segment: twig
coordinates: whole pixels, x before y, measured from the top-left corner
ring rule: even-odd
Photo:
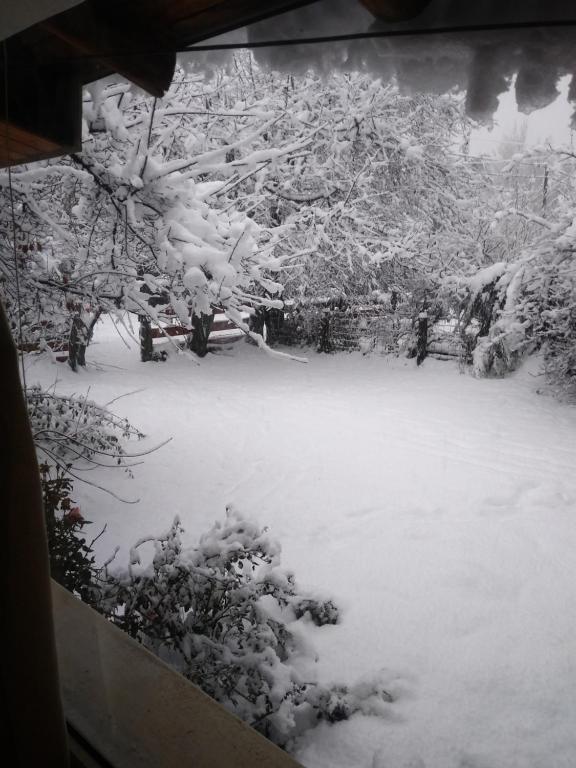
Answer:
[[[145,391],[145,388],[139,388],[141,389],[134,390],[130,392],[127,392],[116,397],[106,403],[105,403],[103,407],[107,408],[107,407],[116,402],[122,398],[136,394]]]
[[[121,497],[112,491],[100,485],[85,479],[75,474],[68,465],[63,464],[55,454],[50,451],[44,446],[38,446],[39,450],[42,450],[62,470],[77,480],[108,494],[122,503],[133,504],[139,503],[140,499],[131,500],[125,499]]]
[[[107,528],[107,524],[104,524],[104,525],[102,529],[98,535],[89,543],[88,547],[91,548],[98,539],[103,535]]]

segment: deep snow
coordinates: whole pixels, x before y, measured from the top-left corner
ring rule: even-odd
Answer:
[[[271,529],[283,546],[283,565],[294,570],[301,584],[334,598],[343,609],[343,623],[310,632],[319,654],[321,675],[328,681],[354,682],[384,670],[398,696],[390,720],[356,714],[349,722],[320,726],[303,738],[296,756],[309,768],[575,768],[576,758],[576,410],[535,393],[541,381],[528,366],[507,380],[475,380],[450,364],[429,360],[418,370],[411,361],[357,355],[321,356],[311,353],[309,365],[273,359],[241,342],[229,352],[208,356],[200,366],[173,356],[165,364],[140,364],[135,346],[129,352],[110,325],[99,324],[86,371],[76,374],[44,357],[30,360],[27,383],[51,384],[58,377],[57,392],[80,392],[101,403],[133,390],[141,390],[116,402],[112,408],[148,433],[147,446],[173,436],[172,442],[147,458],[131,480],[119,471],[88,475],[141,502],[127,506],[93,489],[77,485],[75,495],[96,533],[105,522],[108,530],[96,543],[102,559],[121,543],[120,561],[139,536],[163,531],[179,513],[192,543],[232,502],[248,516]]]

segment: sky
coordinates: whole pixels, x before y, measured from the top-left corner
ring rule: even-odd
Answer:
[[[559,95],[555,101],[547,107],[534,111],[529,116],[519,112],[516,103],[513,83],[508,91],[499,97],[499,106],[494,116],[492,128],[484,127],[473,132],[469,149],[474,154],[498,152],[498,147],[504,144],[518,144],[518,149],[522,150],[522,132],[526,131],[525,146],[532,147],[550,142],[553,147],[569,144],[573,136],[570,126],[571,117],[575,107],[569,103],[567,98],[570,81],[570,76],[561,78],[558,84]]]

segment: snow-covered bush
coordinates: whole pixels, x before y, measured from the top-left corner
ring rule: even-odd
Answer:
[[[525,243],[516,260],[497,262],[467,277],[444,280],[444,289],[463,294],[459,321],[464,333],[474,321],[478,330],[473,356],[473,370],[478,375],[504,375],[516,368],[524,355],[536,351],[542,352],[546,377],[553,390],[558,394],[571,397],[576,391],[576,273],[573,257],[576,239],[576,228],[573,203],[569,200],[559,203],[555,222],[532,214],[511,209],[501,213],[497,221],[519,218],[524,222],[527,218],[537,229]]]
[[[379,704],[389,704],[393,698],[377,683],[351,688],[322,686],[311,669],[316,657],[299,633],[298,624],[308,620],[319,626],[337,623],[339,616],[335,603],[301,595],[293,575],[280,568],[280,548],[266,532],[229,507],[224,523],[218,522],[201,537],[196,548],[184,549],[181,538],[182,528],[177,518],[165,535],[141,539],[131,551],[131,563],[126,571],[107,575],[100,610],[119,626],[233,712],[278,744],[286,747],[293,738],[322,719],[334,722],[348,717],[356,710],[376,711]],[[152,542],[154,551],[152,562],[146,566],[141,565],[139,548]]]
[[[576,266],[574,262],[574,234],[567,243],[558,238],[561,248],[556,248],[548,258],[541,258],[529,284],[523,310],[529,318],[543,356],[543,367],[548,386],[555,395],[572,401],[576,399]]]
[[[500,331],[497,326],[493,328],[489,336],[477,338],[475,347],[472,354],[472,365],[474,374],[479,377],[492,376],[503,376],[517,368],[527,347],[527,341],[523,326],[517,323],[507,327],[505,331]]]
[[[564,351],[558,346],[554,348],[554,352],[546,354],[544,358],[544,372],[547,378],[548,383],[551,389],[558,398],[570,402],[576,401],[576,342],[566,343]]]

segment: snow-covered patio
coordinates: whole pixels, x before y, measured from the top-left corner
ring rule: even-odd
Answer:
[[[78,483],[73,494],[96,534],[105,522],[108,529],[96,544],[102,560],[119,544],[121,562],[138,537],[166,529],[178,513],[191,543],[232,503],[271,531],[283,546],[283,565],[294,571],[302,585],[331,597],[342,607],[343,621],[334,627],[308,628],[325,680],[349,682],[382,673],[398,696],[390,720],[356,714],[349,722],[320,726],[304,738],[296,755],[308,768],[572,768],[576,763],[576,554],[576,410],[535,393],[541,382],[533,365],[503,380],[476,380],[449,364],[429,360],[418,370],[412,361],[358,355],[321,356],[311,352],[308,365],[269,358],[244,342],[195,366],[189,359],[172,357],[164,364],[140,364],[135,346],[129,352],[111,326],[100,324],[88,355],[90,366],[78,375],[43,358],[30,365],[27,383],[57,384],[58,393],[86,393],[101,404],[133,391],[111,406],[149,435],[136,449],[174,439],[134,469],[134,479],[115,471],[86,473],[88,478],[140,503],[128,505]]]

